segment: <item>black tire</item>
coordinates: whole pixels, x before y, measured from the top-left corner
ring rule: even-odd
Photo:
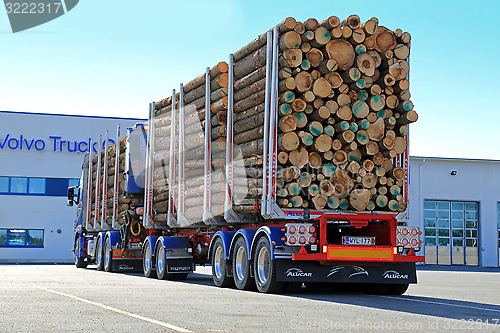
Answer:
[[[249,255],[245,239],[243,237],[239,237],[235,243],[232,254],[233,279],[236,287],[241,290],[251,290],[255,289],[255,280],[251,276],[251,267],[250,263],[248,259]]]
[[[392,284],[389,290],[389,295],[400,295],[404,294],[407,290],[409,286],[409,284]]]
[[[156,272],[158,279],[162,280],[166,280],[168,277],[166,263],[165,254],[165,250],[162,244],[158,243],[156,247]]]
[[[232,278],[228,276],[228,270],[226,261],[225,256],[225,249],[223,245],[223,241],[219,238],[217,238],[214,243],[211,255],[212,272],[212,276],[213,280],[215,286],[224,288],[231,287],[234,282]]]
[[[299,282],[285,282],[284,287],[282,292],[286,294],[292,294],[301,291],[303,283]]]
[[[149,241],[150,240],[147,240],[144,245],[143,252],[143,272],[145,277],[150,278],[157,278],[156,271],[153,266],[155,256],[154,258],[151,248],[151,245]]]
[[[254,273],[256,285],[259,292],[266,293],[278,293],[282,291],[284,286],[283,282],[276,281],[276,263],[271,257],[271,246],[269,240],[265,236],[258,239],[254,257]]]
[[[162,244],[158,243],[156,247],[156,274],[159,280],[184,280],[188,277],[188,273],[167,273],[167,261],[165,258],[165,250]]]
[[[97,270],[102,271],[104,268],[103,253],[101,248],[101,244],[102,240],[101,237],[98,237],[98,239],[96,243],[95,256],[95,260],[97,268]]]
[[[75,259],[75,266],[78,268],[86,268],[88,264],[85,257],[80,257],[80,240],[78,236],[75,241],[74,251]]]
[[[389,295],[392,285],[390,284],[366,284],[363,289],[364,293],[368,294],[377,295]]]
[[[103,253],[103,262],[104,270],[107,272],[112,272],[113,270],[113,260],[112,251],[110,243],[110,237],[106,237]]]

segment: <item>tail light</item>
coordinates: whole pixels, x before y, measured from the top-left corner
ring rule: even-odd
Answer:
[[[316,229],[315,225],[311,224],[289,223],[281,230],[285,232],[285,237],[282,239],[285,240],[286,245],[305,245],[312,244],[316,242]]]

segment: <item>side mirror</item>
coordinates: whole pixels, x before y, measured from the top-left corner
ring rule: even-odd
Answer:
[[[74,200],[74,193],[75,187],[69,187],[67,193],[67,197],[68,201],[67,202],[67,206],[73,206]]]

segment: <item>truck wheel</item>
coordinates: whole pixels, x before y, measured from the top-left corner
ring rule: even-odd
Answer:
[[[104,260],[104,270],[107,272],[111,272],[113,271],[112,266],[112,262],[113,260],[112,255],[112,251],[110,243],[110,238],[108,237],[107,236],[105,241],[104,248],[104,252],[103,256]]]
[[[96,244],[95,254],[95,258],[97,269],[97,270],[101,271],[104,269],[103,254],[101,248],[101,237],[98,237],[98,240]]]
[[[250,263],[248,259],[248,252],[245,239],[241,236],[236,242],[233,249],[232,259],[233,267],[233,277],[236,287],[241,290],[251,290],[255,288],[255,280],[250,276],[251,268]]]
[[[271,255],[271,246],[267,237],[261,237],[258,242],[256,247],[254,265],[254,274],[255,278],[256,286],[259,292],[268,293],[279,293],[284,288],[284,283],[276,281],[276,272],[275,261],[272,260]]]
[[[75,241],[74,251],[75,257],[75,266],[78,268],[86,268],[88,264],[86,260],[85,262],[85,257],[80,257],[80,240],[78,237]]]
[[[404,294],[407,290],[409,286],[409,284],[392,284],[389,290],[389,294],[392,295],[400,295]]]
[[[233,281],[228,275],[226,262],[225,255],[225,249],[223,245],[223,241],[219,238],[217,238],[214,244],[211,256],[212,270],[212,275],[214,284],[218,287],[228,287],[232,286]]]
[[[158,242],[157,246],[156,255],[156,271],[158,279],[165,280],[168,276],[166,272],[167,271],[165,255],[165,250],[162,244]]]
[[[143,254],[143,270],[145,277],[150,278],[155,278],[156,276],[156,272],[153,268],[153,258],[151,246],[151,245],[148,239],[144,245]]]

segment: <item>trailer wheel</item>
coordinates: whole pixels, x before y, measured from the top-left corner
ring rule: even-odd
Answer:
[[[104,261],[103,265],[106,272],[111,272],[113,271],[112,266],[112,260],[113,262],[111,244],[110,237],[106,237],[105,243],[104,246],[104,253],[103,255]]]
[[[165,280],[166,280],[168,276],[166,272],[167,271],[165,255],[165,250],[162,244],[158,243],[160,244],[157,244],[156,255],[156,271],[158,279]]]
[[[249,256],[245,240],[243,237],[239,237],[234,246],[232,255],[233,271],[233,277],[236,287],[241,290],[251,290],[255,288],[255,280],[251,276],[251,266],[249,260],[248,261]]]
[[[212,270],[212,275],[214,284],[218,287],[223,287],[223,288],[232,286],[233,280],[228,275],[227,266],[225,256],[225,250],[223,242],[220,238],[217,238],[214,243],[212,252],[211,256]]]
[[[95,254],[95,258],[97,269],[97,270],[101,271],[104,269],[103,254],[101,248],[101,244],[102,240],[99,236],[96,245]]]
[[[80,241],[79,236],[75,241],[74,251],[75,257],[75,266],[78,268],[86,268],[88,264],[84,257],[80,257]]]
[[[156,276],[156,272],[153,268],[153,256],[150,242],[147,240],[144,245],[143,254],[143,270],[145,277],[150,278],[155,278]]]
[[[254,260],[254,273],[256,285],[259,292],[268,293],[279,293],[285,287],[283,282],[276,281],[276,263],[271,257],[271,246],[267,237],[261,237],[257,243]]]
[[[404,294],[407,290],[409,286],[409,284],[392,284],[389,290],[389,294],[392,295],[400,295]]]

